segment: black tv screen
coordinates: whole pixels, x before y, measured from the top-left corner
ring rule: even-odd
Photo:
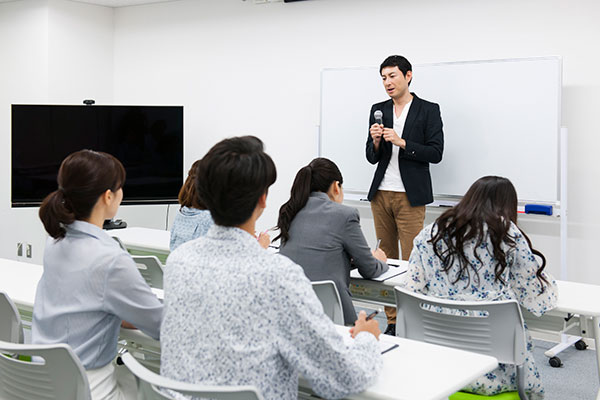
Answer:
[[[124,188],[123,204],[160,204],[175,203],[183,181],[183,106],[111,106],[99,105],[86,106],[70,105],[12,105],[12,184],[11,199],[13,207],[39,206],[46,195],[57,189],[57,175],[60,164],[67,155],[82,149],[88,149],[110,153],[123,163],[127,176]]]

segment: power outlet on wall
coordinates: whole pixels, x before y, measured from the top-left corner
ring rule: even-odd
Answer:
[[[26,243],[26,251],[25,251],[27,259],[28,258],[32,258],[32,245],[28,243],[27,245]]]
[[[17,243],[17,257],[22,257],[23,255],[23,243]]]

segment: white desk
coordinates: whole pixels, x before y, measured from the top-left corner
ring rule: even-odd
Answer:
[[[131,228],[115,229],[106,231],[108,235],[119,238],[124,243],[128,250],[133,255],[154,255],[158,257],[160,261],[164,264],[170,251],[170,231],[155,229],[132,227]]]
[[[593,338],[595,342],[597,363],[600,377],[600,286],[562,281],[558,281],[559,293],[558,304],[556,308],[539,319],[531,315],[524,314],[529,329],[532,333],[539,332],[549,332],[558,333],[563,327],[564,317],[568,314],[576,314],[582,323],[583,331],[573,333],[581,336]],[[403,280],[405,275],[403,274],[382,282],[352,278],[350,288],[355,300],[364,301],[382,305],[390,305],[395,306],[395,295],[392,287],[400,284]],[[166,232],[143,228],[127,228],[135,231],[135,238],[130,240],[124,237],[123,241],[128,248],[139,246],[152,253],[152,249],[159,253],[168,247],[169,239],[168,235],[159,232]],[[600,390],[597,398],[600,400]]]
[[[374,385],[362,393],[350,396],[349,399],[379,399],[426,400],[445,399],[450,395],[482,375],[487,372],[497,367],[497,360],[492,357],[392,336],[381,335],[380,340],[391,343],[398,344],[398,347],[382,355],[384,364],[382,372]],[[343,335],[349,335],[347,327],[337,326],[338,332]],[[305,381],[300,380],[300,389],[309,390]]]
[[[446,399],[448,396],[497,366],[497,360],[492,357],[391,336],[381,335],[381,340],[390,343],[398,344],[398,347],[383,355],[384,366],[382,372],[373,386],[361,393],[348,397],[348,399],[362,400],[366,399],[425,400],[433,400]],[[136,346],[152,349],[159,352],[160,346],[158,342],[138,331],[121,329],[121,338],[133,343],[134,353]],[[299,390],[303,393],[313,393],[307,381],[300,377],[299,384]],[[347,327],[336,326],[341,335],[349,335]]]
[[[350,399],[385,399],[412,400],[416,399],[431,400],[443,399],[483,374],[497,367],[497,360],[492,357],[400,338],[382,335],[382,340],[395,343],[400,346],[383,355],[384,369],[375,385],[364,392],[350,397]],[[30,323],[36,287],[42,273],[42,266],[4,259],[0,259],[0,290],[7,292],[16,304],[21,314],[28,315]],[[150,362],[159,360],[160,343],[139,331],[122,329],[120,338],[128,341],[127,347],[135,354],[139,352],[151,357]],[[348,327],[338,327],[341,334],[348,334]],[[299,388],[305,392],[310,391],[305,382]]]
[[[38,281],[40,280],[43,270],[43,266],[5,259],[0,259],[0,290],[5,292],[17,305],[25,329],[30,329],[31,325],[34,300]]]

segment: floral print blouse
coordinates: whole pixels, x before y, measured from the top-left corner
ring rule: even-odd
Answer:
[[[429,242],[437,229],[434,223],[424,228],[415,239],[404,286],[408,289],[423,294],[452,300],[471,301],[480,301],[515,299],[518,303],[536,316],[540,316],[556,306],[558,292],[554,278],[545,272],[541,275],[550,283],[541,284],[536,275],[539,265],[525,238],[516,225],[511,222],[509,233],[516,243],[513,248],[504,245],[507,262],[507,267],[503,273],[504,283],[495,278],[494,268],[496,261],[493,254],[491,241],[485,229],[486,240],[478,247],[475,239],[465,244],[464,251],[471,264],[476,266],[477,273],[470,267],[470,279],[464,276],[455,283],[459,271],[458,258],[454,259],[454,264],[447,273],[443,271],[441,259],[434,253],[433,244]],[[461,390],[484,395],[492,395],[503,392],[516,390],[516,368],[510,365],[500,364],[498,368],[473,382]],[[534,363],[531,338],[528,333],[525,369],[526,391],[530,392],[530,400],[543,398],[543,388],[539,373]],[[441,251],[447,250],[445,244],[439,244]],[[480,261],[475,257],[475,252],[479,257]]]

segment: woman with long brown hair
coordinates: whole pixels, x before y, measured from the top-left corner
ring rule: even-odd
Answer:
[[[116,356],[118,335],[123,320],[126,327],[135,326],[158,340],[163,306],[143,279],[130,255],[119,246],[102,228],[104,220],[114,218],[122,199],[125,171],[121,163],[114,157],[106,153],[83,150],[69,155],[61,164],[58,174],[58,189],[47,196],[40,207],[39,216],[49,236],[44,253],[44,271],[37,287],[33,312],[32,343],[43,344],[66,343],[70,345],[86,370],[93,400],[117,400],[136,397],[135,381],[131,378],[128,385],[117,377],[114,362]]]
[[[546,260],[542,253],[532,247],[530,239],[517,225],[517,196],[515,188],[507,178],[493,176],[487,176],[477,180],[457,205],[443,213],[436,221],[423,229],[415,239],[405,286],[413,291],[432,296],[455,300],[470,301],[481,301],[515,299],[528,310],[538,316],[555,307],[557,299],[557,287],[552,277],[545,272]],[[500,364],[499,368],[470,384],[464,391],[487,395],[516,390],[516,371],[514,366]],[[528,336],[528,351],[525,368],[526,374],[526,388],[532,400],[543,397],[542,383],[531,352],[532,342]]]

